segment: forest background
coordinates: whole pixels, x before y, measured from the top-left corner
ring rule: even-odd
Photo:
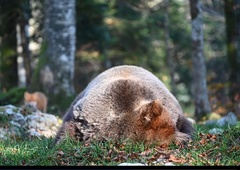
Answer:
[[[230,110],[240,118],[240,10],[240,0],[207,0],[203,1],[193,0],[188,1],[182,0],[97,0],[57,1],[51,0],[47,1],[37,0],[0,0],[0,105],[13,104],[19,106],[23,104],[23,91],[43,91],[49,98],[48,112],[59,115],[63,115],[65,111],[78,93],[82,91],[93,78],[103,71],[114,66],[125,64],[131,64],[141,66],[152,72],[161,79],[164,83],[177,98],[186,114],[199,120],[206,119],[207,113],[214,112],[225,116]]]

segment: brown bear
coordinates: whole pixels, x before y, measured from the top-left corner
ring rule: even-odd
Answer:
[[[168,144],[174,140],[182,142],[188,140],[194,131],[192,124],[187,120],[183,114],[181,107],[176,99],[159,79],[150,72],[143,68],[136,66],[125,65],[121,66],[117,66],[109,69],[100,74],[94,79],[89,84],[77,97],[71,105],[64,117],[62,126],[57,133],[55,142],[58,143],[64,139],[68,135],[73,138],[82,141],[101,140],[114,139],[112,140],[129,139],[135,141],[141,141],[147,143],[157,142],[159,144]]]

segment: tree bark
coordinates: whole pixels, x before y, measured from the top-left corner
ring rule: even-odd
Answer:
[[[31,64],[29,46],[29,38],[27,29],[28,27],[27,19],[23,18],[18,22],[17,27],[17,39],[18,45],[17,50],[18,54],[19,74],[19,86],[21,87],[25,87],[29,85],[30,84],[31,76]]]
[[[17,18],[16,29],[17,48],[17,52],[18,58],[17,56],[18,68],[18,86],[21,87],[26,87],[30,84],[31,76],[31,66],[30,55],[29,44],[28,23],[29,17],[28,13],[29,7],[29,3],[26,1],[18,4],[21,11],[21,12]]]
[[[75,46],[76,38],[75,9],[75,0],[44,0],[44,12],[45,16],[44,23],[44,41],[46,44],[46,51],[45,55],[47,64],[41,72],[41,80],[45,91],[51,94],[52,93],[56,95],[63,92],[68,96],[74,94],[74,88],[73,84],[74,70]]]
[[[204,44],[203,37],[203,29],[202,12],[201,5],[199,0],[190,0],[190,7],[191,15],[192,23],[191,21],[192,29],[192,65],[193,87],[193,92],[195,108],[195,119],[198,121],[209,112],[211,111],[209,102],[207,86],[206,79],[206,70],[203,51],[203,42]]]
[[[22,45],[21,28],[19,23],[18,25],[17,23],[16,28],[16,32],[17,48],[17,60],[18,76],[18,87],[26,87],[26,71],[24,65],[24,61],[22,53],[23,50]]]

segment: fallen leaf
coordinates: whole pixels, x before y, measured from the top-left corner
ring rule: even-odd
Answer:
[[[152,151],[152,149],[148,149],[144,151],[139,154],[143,156],[148,156]]]
[[[207,143],[206,139],[201,139],[199,142],[200,144],[205,145]]]
[[[111,157],[112,153],[114,152],[112,151],[114,150],[110,149],[107,156]]]
[[[211,139],[212,139],[216,140],[217,138],[217,136],[216,135],[212,135]]]
[[[169,158],[169,162],[170,161],[177,163],[185,163],[186,161],[186,160],[178,158],[174,155],[171,154]]]

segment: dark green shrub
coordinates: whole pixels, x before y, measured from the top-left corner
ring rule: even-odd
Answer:
[[[0,105],[8,105],[6,104],[19,105],[23,100],[24,91],[25,93],[26,89],[24,88],[15,87],[6,92],[1,92],[0,95]]]

